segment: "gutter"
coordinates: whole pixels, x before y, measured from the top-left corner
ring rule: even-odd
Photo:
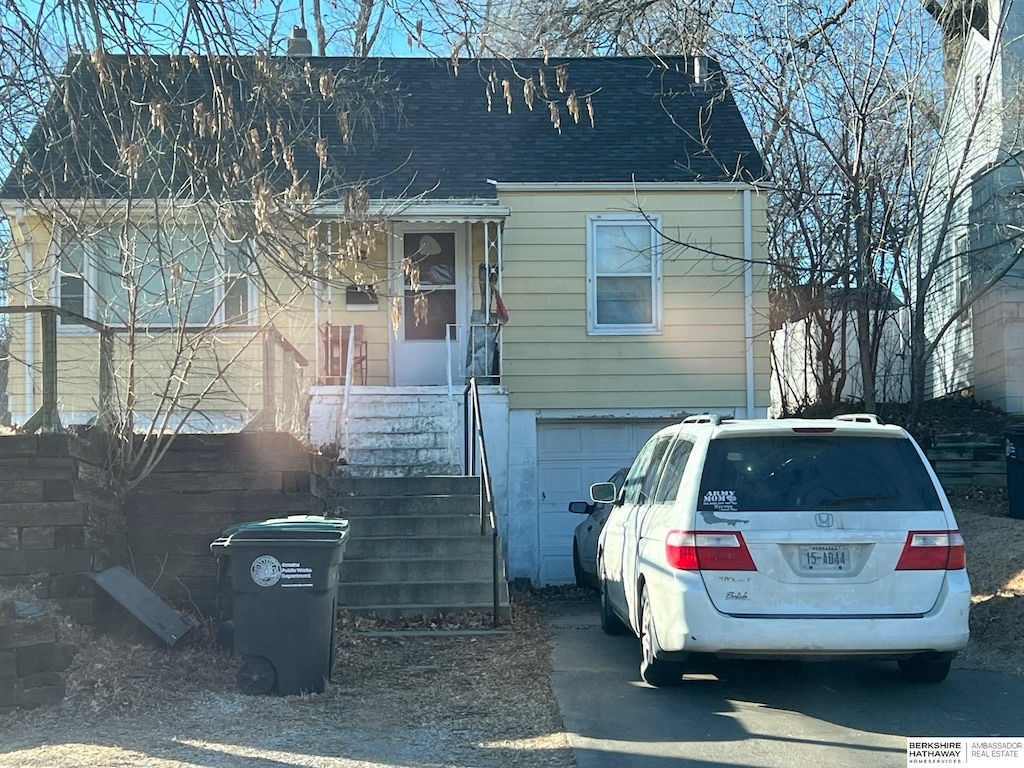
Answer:
[[[617,192],[700,191],[742,191],[747,192],[761,186],[746,182],[573,182],[505,182],[488,179],[486,180],[500,191],[526,191]]]
[[[744,189],[742,199],[744,279],[744,326],[746,389],[746,410],[747,418],[754,418],[755,396],[755,388],[753,318],[754,313],[753,304],[752,222],[751,189]]]

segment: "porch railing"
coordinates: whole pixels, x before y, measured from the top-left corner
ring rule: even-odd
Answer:
[[[35,360],[36,349],[25,349],[21,360],[9,354],[8,400],[21,396],[21,431],[26,433],[62,431],[62,414],[72,423],[88,423],[108,429],[132,411],[118,395],[117,360],[131,357],[130,349],[116,352],[132,328],[108,325],[53,305],[0,306],[0,314],[11,316],[39,315],[41,360]],[[227,361],[215,359],[216,371],[209,371],[211,382],[222,382],[227,391],[214,391],[209,385],[197,393],[182,396],[196,401],[184,406],[185,399],[173,404],[174,394],[166,395],[160,405],[161,419],[154,417],[152,429],[178,429],[178,425],[205,406],[204,395],[210,394],[209,402],[224,403],[226,397],[243,409],[236,412],[240,418],[248,410],[249,396],[257,386],[263,391],[256,415],[244,426],[236,419],[233,429],[304,429],[301,368],[309,364],[299,351],[272,326],[249,332],[254,335],[237,346],[244,351],[258,337],[262,342],[252,360],[240,362],[238,354]],[[136,336],[159,343],[159,337],[180,332],[181,328],[136,328]],[[247,373],[250,386],[244,393],[231,385],[232,363]],[[87,347],[82,346],[92,334],[72,331],[75,327],[95,332],[98,337],[94,360],[81,357]],[[75,369],[62,373],[59,349],[61,344],[71,345]],[[25,377],[24,385],[14,386],[14,377],[20,365]],[[136,347],[136,362],[150,350]],[[58,332],[59,324],[70,330],[66,336]],[[188,372],[171,373],[172,378],[186,376]],[[68,399],[76,402],[76,408],[68,408]],[[196,326],[196,333],[213,330]],[[35,408],[36,395],[41,395],[41,404]],[[135,410],[147,410],[137,402]],[[258,371],[255,383],[250,374]],[[18,348],[12,339],[10,347]]]
[[[490,533],[492,538],[493,625],[499,625],[500,597],[500,562],[501,552],[492,481],[487,454],[478,386],[476,377],[471,377],[463,395],[465,458],[465,474],[470,476],[479,475],[481,484],[480,503],[480,531],[482,536]]]
[[[352,324],[349,328],[349,335],[345,365],[345,382],[342,405],[343,449],[347,460],[351,460],[350,447],[350,425],[351,419],[350,404],[354,367],[356,340],[356,326]]]
[[[114,393],[113,359],[115,329],[73,312],[51,305],[0,307],[0,313],[10,316],[36,314],[40,316],[42,335],[41,389],[42,403],[20,427],[21,431],[31,434],[36,432],[53,433],[63,431],[58,408],[58,337],[57,332],[58,318],[90,328],[98,333],[98,348],[97,353],[99,361],[97,424],[102,427],[107,425],[113,411]]]
[[[475,378],[479,383],[498,384],[501,380],[502,361],[501,348],[501,325],[496,322],[488,323],[447,324],[446,331],[447,364],[449,397],[453,394],[453,382],[457,380],[468,381]],[[461,338],[467,340],[464,348],[457,340]]]
[[[241,431],[277,431],[282,428],[293,433],[306,431],[305,415],[299,408],[303,386],[301,368],[308,366],[308,360],[272,324],[262,330],[263,367],[262,384],[262,408]],[[277,391],[278,380],[281,385],[280,398]],[[278,361],[281,365],[280,376],[277,371]]]

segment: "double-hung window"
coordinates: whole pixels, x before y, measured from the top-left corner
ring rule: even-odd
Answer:
[[[142,223],[99,228],[80,235],[67,227],[62,231],[55,284],[58,302],[61,307],[111,325],[131,325],[142,327],[208,326],[225,324],[248,325],[253,322],[252,311],[255,303],[252,282],[249,277],[250,245],[246,242],[232,243],[196,225],[158,225]]]
[[[594,214],[588,216],[587,242],[588,272],[587,278],[588,318],[588,334],[622,335],[659,333],[662,327],[661,306],[661,254],[660,217],[656,215],[624,214]]]

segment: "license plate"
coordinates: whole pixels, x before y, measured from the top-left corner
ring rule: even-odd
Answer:
[[[808,545],[799,547],[799,568],[804,571],[844,571],[850,569],[850,548],[846,546],[826,545]]]

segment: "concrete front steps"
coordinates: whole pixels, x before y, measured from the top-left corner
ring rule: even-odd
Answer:
[[[461,421],[462,398],[448,396],[446,388],[432,387],[362,387],[353,390],[350,398],[347,451],[348,473],[354,476],[397,477],[410,475],[450,475],[461,471],[463,440]]]
[[[476,611],[493,611],[493,580],[492,535],[480,535],[479,506],[479,478],[462,476],[376,477],[332,476],[329,480],[329,502],[340,508],[338,514],[351,520],[350,537],[340,571],[339,610],[387,619]],[[499,547],[499,609],[501,616],[509,616],[508,586]]]

